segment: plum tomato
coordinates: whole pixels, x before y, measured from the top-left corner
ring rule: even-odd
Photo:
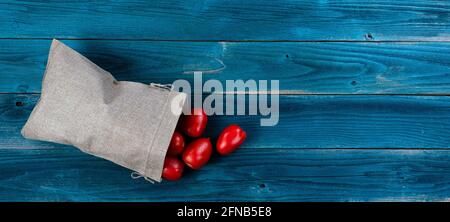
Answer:
[[[201,136],[204,131],[206,127],[207,121],[207,116],[203,109],[201,108],[193,108],[190,115],[184,115],[181,121],[180,128],[184,134],[185,134],[191,137],[197,137]]]
[[[209,160],[212,154],[212,146],[211,142],[209,138],[198,138],[190,143],[186,148],[183,154],[182,158],[185,164],[188,166],[193,169],[199,169],[206,164]]]
[[[231,153],[235,150],[243,143],[246,138],[246,132],[239,126],[235,124],[232,124],[225,128],[221,133],[217,141],[216,145],[216,149],[219,154],[223,155],[227,155]]]
[[[168,180],[174,181],[175,180],[179,180],[182,176],[184,168],[184,163],[176,157],[172,156],[166,156],[164,163],[162,175],[162,178]]]
[[[172,136],[169,147],[167,153],[169,155],[178,155],[182,153],[184,149],[185,143],[185,142],[184,138],[182,134],[176,131],[175,131],[173,135]]]

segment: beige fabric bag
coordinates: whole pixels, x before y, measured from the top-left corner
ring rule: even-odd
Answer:
[[[134,82],[116,81],[112,75],[99,67],[72,49],[57,40],[53,40],[50,51],[47,65],[42,84],[42,93],[39,101],[33,110],[21,133],[26,138],[72,145],[87,153],[103,158],[130,169],[151,180],[160,181],[164,160],[169,143],[177,123],[183,105],[186,98],[186,94],[173,91],[164,85],[152,84],[148,85]]]

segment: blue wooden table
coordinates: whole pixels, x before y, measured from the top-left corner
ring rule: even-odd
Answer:
[[[281,0],[145,1],[78,1],[69,3],[65,1],[30,1],[0,0],[0,201],[319,201],[449,201],[450,194],[450,2],[443,0],[399,0],[395,1],[377,0]],[[183,180],[152,185],[143,180],[132,180],[128,170],[102,159],[87,155],[72,147],[22,139],[20,130],[40,96],[40,86],[51,38],[58,38],[116,76],[118,80],[170,83],[177,79],[193,80],[192,71],[210,71],[204,79],[217,79],[223,82],[228,79],[280,79],[280,122],[275,127],[259,127],[259,116],[211,116],[208,133],[213,137],[228,123],[238,123],[248,131],[248,139],[241,149],[229,157],[215,158],[201,171],[187,172]]]

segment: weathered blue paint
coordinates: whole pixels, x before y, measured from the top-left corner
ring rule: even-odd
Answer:
[[[0,201],[228,201],[448,201],[450,178],[450,96],[450,1],[409,0],[389,1],[328,0],[236,1],[141,1],[28,1],[0,0]],[[39,97],[40,86],[51,38],[60,38],[121,80],[169,83],[176,79],[192,80],[192,71],[207,71],[206,79],[214,78],[223,81],[229,79],[280,79],[280,122],[276,127],[259,128],[259,116],[210,116],[207,135],[214,138],[226,124],[237,123],[248,131],[248,138],[242,148],[228,157],[215,157],[203,170],[187,173],[181,181],[153,185],[141,180],[132,180],[129,176],[130,171],[107,161],[82,153],[73,147],[22,139],[19,132]]]
[[[240,43],[218,42],[165,42],[143,41],[84,41],[63,41],[109,71],[119,80],[139,81],[146,83],[153,82],[170,83],[177,79],[185,79],[193,81],[193,71],[205,71],[204,79],[233,80],[237,79],[280,80],[280,88],[284,93],[311,94],[450,94],[450,43],[411,43],[407,44],[389,43],[380,44],[368,43]],[[44,71],[51,40],[1,40],[0,45],[0,74],[3,78],[0,82],[0,92],[40,92],[41,79]]]
[[[239,0],[223,0],[201,1],[166,0],[150,1],[143,0],[127,1],[120,0],[84,1],[69,2],[65,1],[23,1],[1,0],[0,5],[0,38],[51,38],[55,37],[76,38],[181,40],[360,40],[364,41],[381,40],[449,40],[450,20],[450,5],[449,1],[407,0],[388,1],[378,0],[365,1],[351,0],[304,0],[300,1],[292,0],[273,1],[269,0],[251,0],[243,2]]]
[[[280,97],[280,117],[278,125],[271,127],[260,127],[260,119],[264,116],[210,116],[206,136],[211,136],[214,140],[223,128],[232,123],[239,123],[248,133],[248,137],[243,147],[248,148],[403,148],[450,148],[450,97],[433,96],[309,96],[286,95]],[[20,134],[20,130],[38,99],[38,95],[6,94],[0,96],[0,147],[20,149],[32,148],[37,149],[60,146],[48,143],[36,142],[23,139]],[[16,106],[16,102],[21,102],[24,106]]]
[[[214,156],[210,163],[199,171],[188,171],[183,179],[177,182],[164,182],[160,184],[151,184],[142,179],[134,180],[130,178],[130,171],[107,161],[82,153],[74,148],[63,148],[48,150],[30,150],[4,149],[0,150],[0,201],[187,201],[302,201],[448,201],[450,178],[450,151],[398,150],[329,150],[267,149],[263,150],[251,149],[242,149],[227,157]]]

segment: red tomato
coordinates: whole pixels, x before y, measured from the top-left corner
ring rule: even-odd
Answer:
[[[207,116],[203,109],[199,108],[193,108],[191,112],[191,115],[185,115],[183,119],[182,120],[180,128],[185,134],[191,137],[199,137],[204,131],[206,127],[207,121]]]
[[[165,158],[163,170],[162,177],[163,178],[167,180],[176,180],[180,179],[183,173],[184,167],[184,163],[176,157],[170,156],[168,156]]]
[[[227,155],[234,151],[235,150],[243,143],[246,138],[246,132],[239,126],[235,124],[232,124],[225,128],[221,133],[217,141],[216,148],[219,154],[223,155]]]
[[[211,142],[209,138],[199,138],[190,143],[186,148],[183,154],[182,158],[185,164],[191,168],[194,169],[198,169],[200,168],[208,162],[211,156],[212,152],[212,146]]]
[[[169,155],[178,155],[182,153],[184,148],[185,144],[184,138],[180,132],[175,131],[171,139],[169,147],[167,153]]]

